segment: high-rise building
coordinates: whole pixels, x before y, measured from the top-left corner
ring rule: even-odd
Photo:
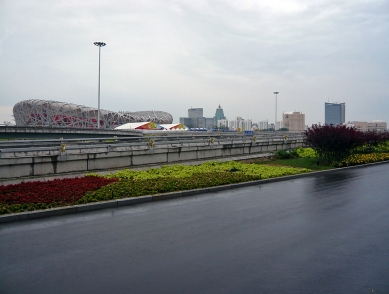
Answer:
[[[196,118],[203,117],[203,108],[191,108],[189,109],[188,110],[188,117],[191,118]]]
[[[224,114],[224,112],[220,105],[220,103],[218,107],[216,110],[214,118],[215,124],[215,125],[219,124],[217,122],[220,120],[225,120],[226,118]]]
[[[305,114],[304,114],[300,112],[284,112],[283,115],[283,127],[288,129],[290,131],[304,131],[305,129]]]
[[[244,127],[243,131],[252,131],[253,127],[252,119],[248,119],[244,121]]]
[[[282,121],[277,121],[276,124],[276,130],[278,130],[282,128],[283,126]]]
[[[329,125],[333,124],[334,125],[344,124],[345,122],[345,103],[332,103],[326,102],[325,105],[325,124]]]
[[[265,121],[260,121],[259,124],[259,130],[267,130],[269,127],[268,120],[263,120]]]
[[[246,120],[241,117],[237,117],[236,120],[230,121],[229,120],[228,125],[230,130],[241,131],[251,131],[252,129],[252,121],[253,120],[249,119]]]
[[[192,108],[188,109],[188,117],[180,117],[180,124],[182,124],[189,128],[204,128],[209,129],[213,128],[214,124],[214,119],[212,118],[207,118],[203,117],[203,108]]]
[[[229,127],[228,120],[226,119],[221,119],[217,121],[217,128],[226,129],[230,128]]]

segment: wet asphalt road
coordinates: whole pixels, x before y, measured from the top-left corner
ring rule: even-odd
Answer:
[[[349,169],[292,180],[135,206],[0,225],[0,293],[257,293],[372,293],[389,293],[389,164],[381,164],[362,168]]]

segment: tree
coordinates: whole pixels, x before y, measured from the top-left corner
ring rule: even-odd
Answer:
[[[364,133],[354,128],[343,125],[326,125],[322,126],[314,125],[312,127],[307,129],[304,133],[307,144],[317,152],[318,156],[318,164],[331,164],[334,162],[338,162],[350,155],[353,151],[356,148],[363,145],[366,141]]]

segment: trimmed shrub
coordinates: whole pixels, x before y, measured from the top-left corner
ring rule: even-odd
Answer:
[[[297,158],[298,156],[295,149],[291,149],[293,150],[280,150],[276,152],[276,158],[279,159],[288,159]]]
[[[317,153],[311,148],[306,148],[300,147],[296,149],[296,154],[297,152],[298,157],[303,158],[315,158],[317,157]]]
[[[363,132],[359,131],[355,128],[348,127],[344,125],[327,125],[321,126],[315,125],[306,130],[304,134],[306,138],[306,143],[315,150],[318,156],[318,164],[331,164],[334,162],[339,162],[351,154],[356,147],[361,146],[366,142]]]

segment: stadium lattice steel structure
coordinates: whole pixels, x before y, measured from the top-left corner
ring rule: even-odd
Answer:
[[[60,127],[83,128],[98,128],[98,109],[90,107],[70,103],[46,100],[24,100],[14,105],[13,112],[15,121],[17,126],[47,126]],[[154,122],[158,124],[168,124],[172,123],[173,119],[172,115],[166,112],[160,111],[119,112],[115,112],[106,110],[100,110],[100,128],[111,129],[126,123],[137,122]]]

